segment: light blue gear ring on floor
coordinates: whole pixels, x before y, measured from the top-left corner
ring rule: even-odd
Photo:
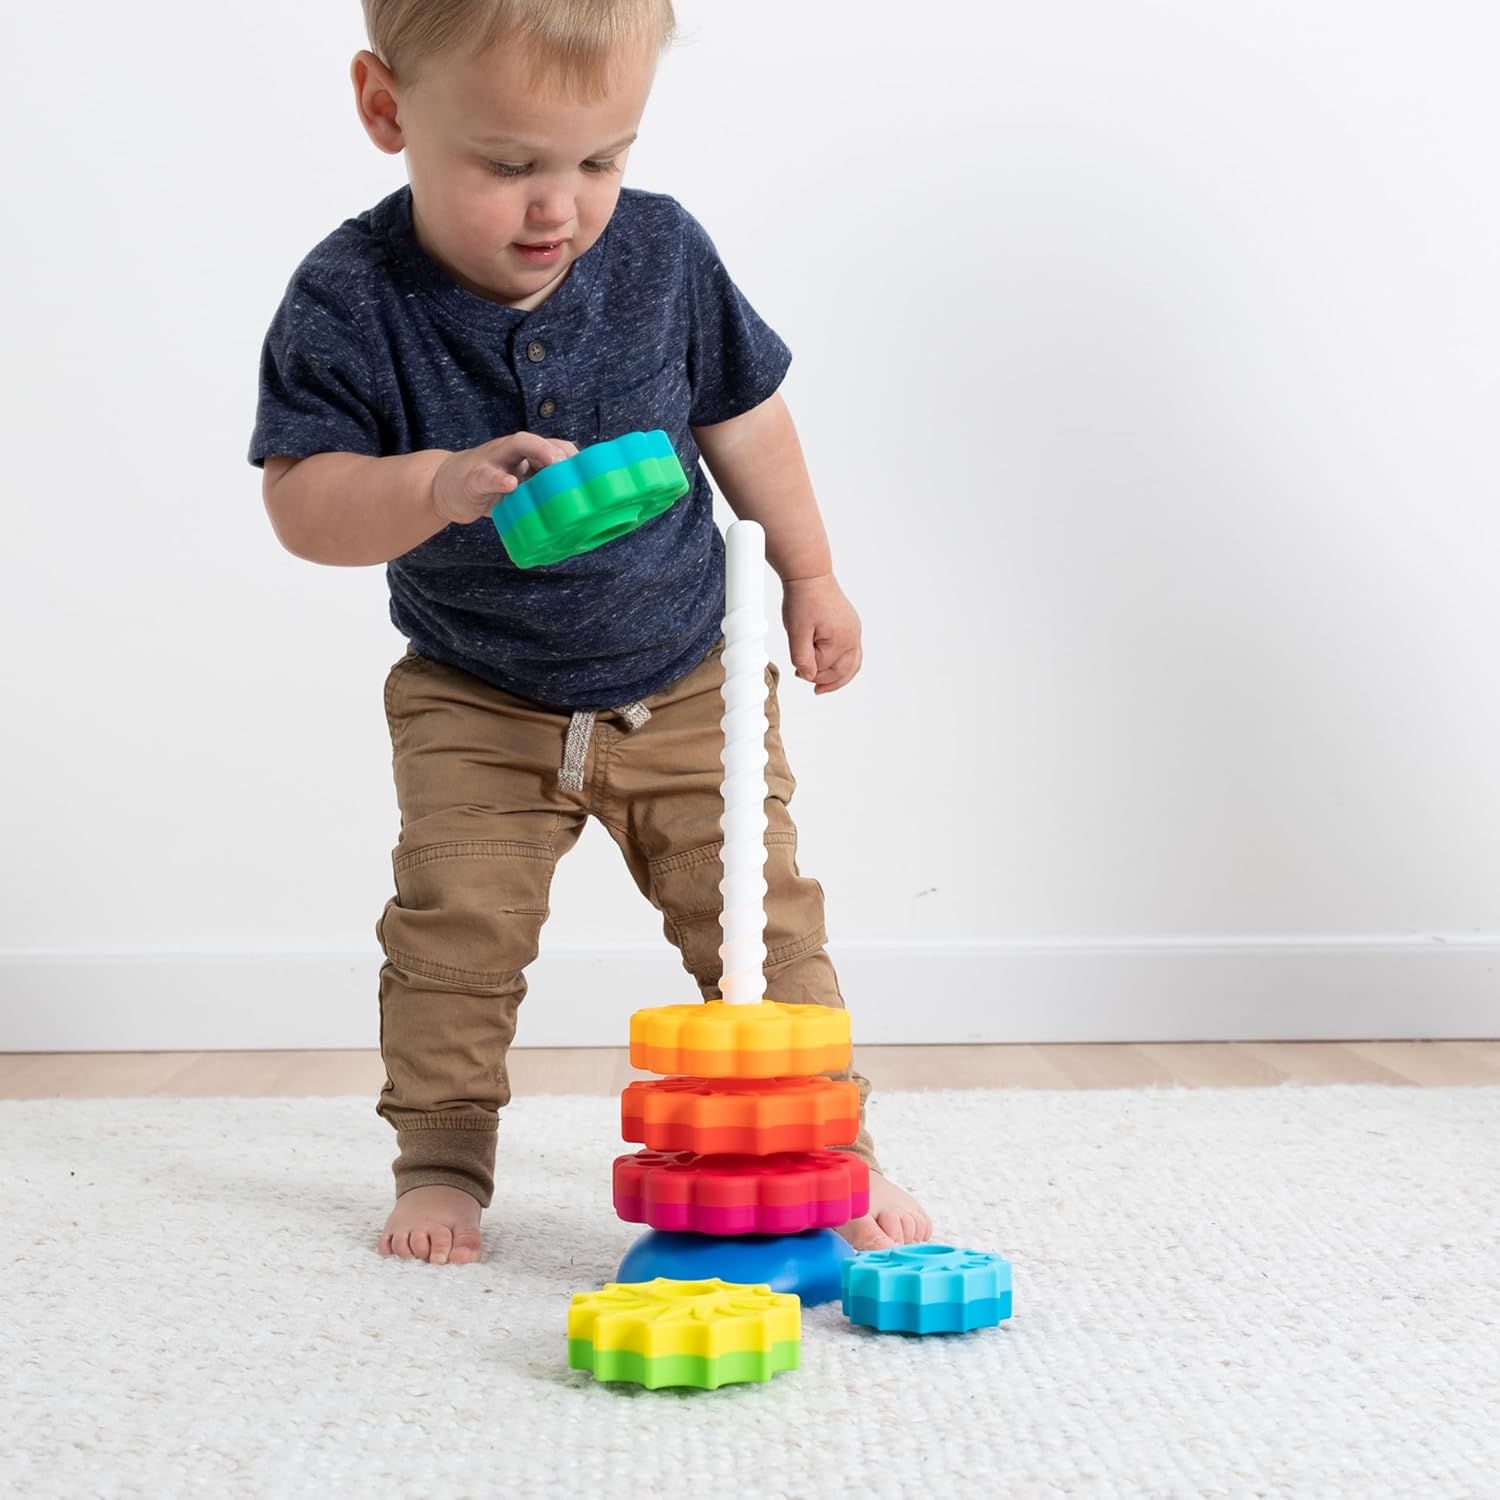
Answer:
[[[632,433],[587,447],[574,456],[540,469],[491,509],[491,517],[509,556],[518,567],[527,568],[553,563],[584,553],[626,534],[665,511],[691,487],[667,433],[659,430]]]
[[[805,1307],[837,1300],[841,1292],[840,1268],[848,1264],[854,1253],[848,1242],[830,1228],[787,1235],[716,1236],[684,1231],[652,1230],[640,1238],[625,1255],[615,1279],[622,1284],[649,1281],[658,1277],[682,1281],[699,1281],[714,1278],[740,1285],[768,1285],[773,1291],[795,1293]]]
[[[1012,1267],[1002,1256],[936,1244],[914,1244],[860,1255],[842,1265],[842,1309],[851,1321],[881,1330],[923,1334],[934,1332],[962,1332],[998,1324],[1012,1315]]]

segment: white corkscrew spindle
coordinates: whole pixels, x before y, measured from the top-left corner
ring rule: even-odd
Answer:
[[[727,530],[724,703],[723,794],[722,898],[721,995],[728,1004],[758,1004],[764,999],[765,860],[766,662],[764,599],[765,536],[759,523],[740,520]]]

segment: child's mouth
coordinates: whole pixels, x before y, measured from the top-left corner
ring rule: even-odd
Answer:
[[[526,244],[518,243],[514,246],[524,259],[533,264],[548,264],[559,257],[563,241],[538,244]]]

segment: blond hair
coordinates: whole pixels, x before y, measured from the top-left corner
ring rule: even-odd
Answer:
[[[585,94],[599,94],[606,87],[612,61],[623,49],[650,45],[662,51],[676,34],[672,0],[362,0],[371,49],[401,82],[412,83],[423,60],[455,49],[475,56],[504,41],[522,47],[552,79]]]

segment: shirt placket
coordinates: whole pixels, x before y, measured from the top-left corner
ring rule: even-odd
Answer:
[[[524,400],[528,429],[542,436],[569,438],[578,424],[561,331],[554,326],[545,325],[536,327],[529,326],[517,333],[513,357],[513,369]]]

